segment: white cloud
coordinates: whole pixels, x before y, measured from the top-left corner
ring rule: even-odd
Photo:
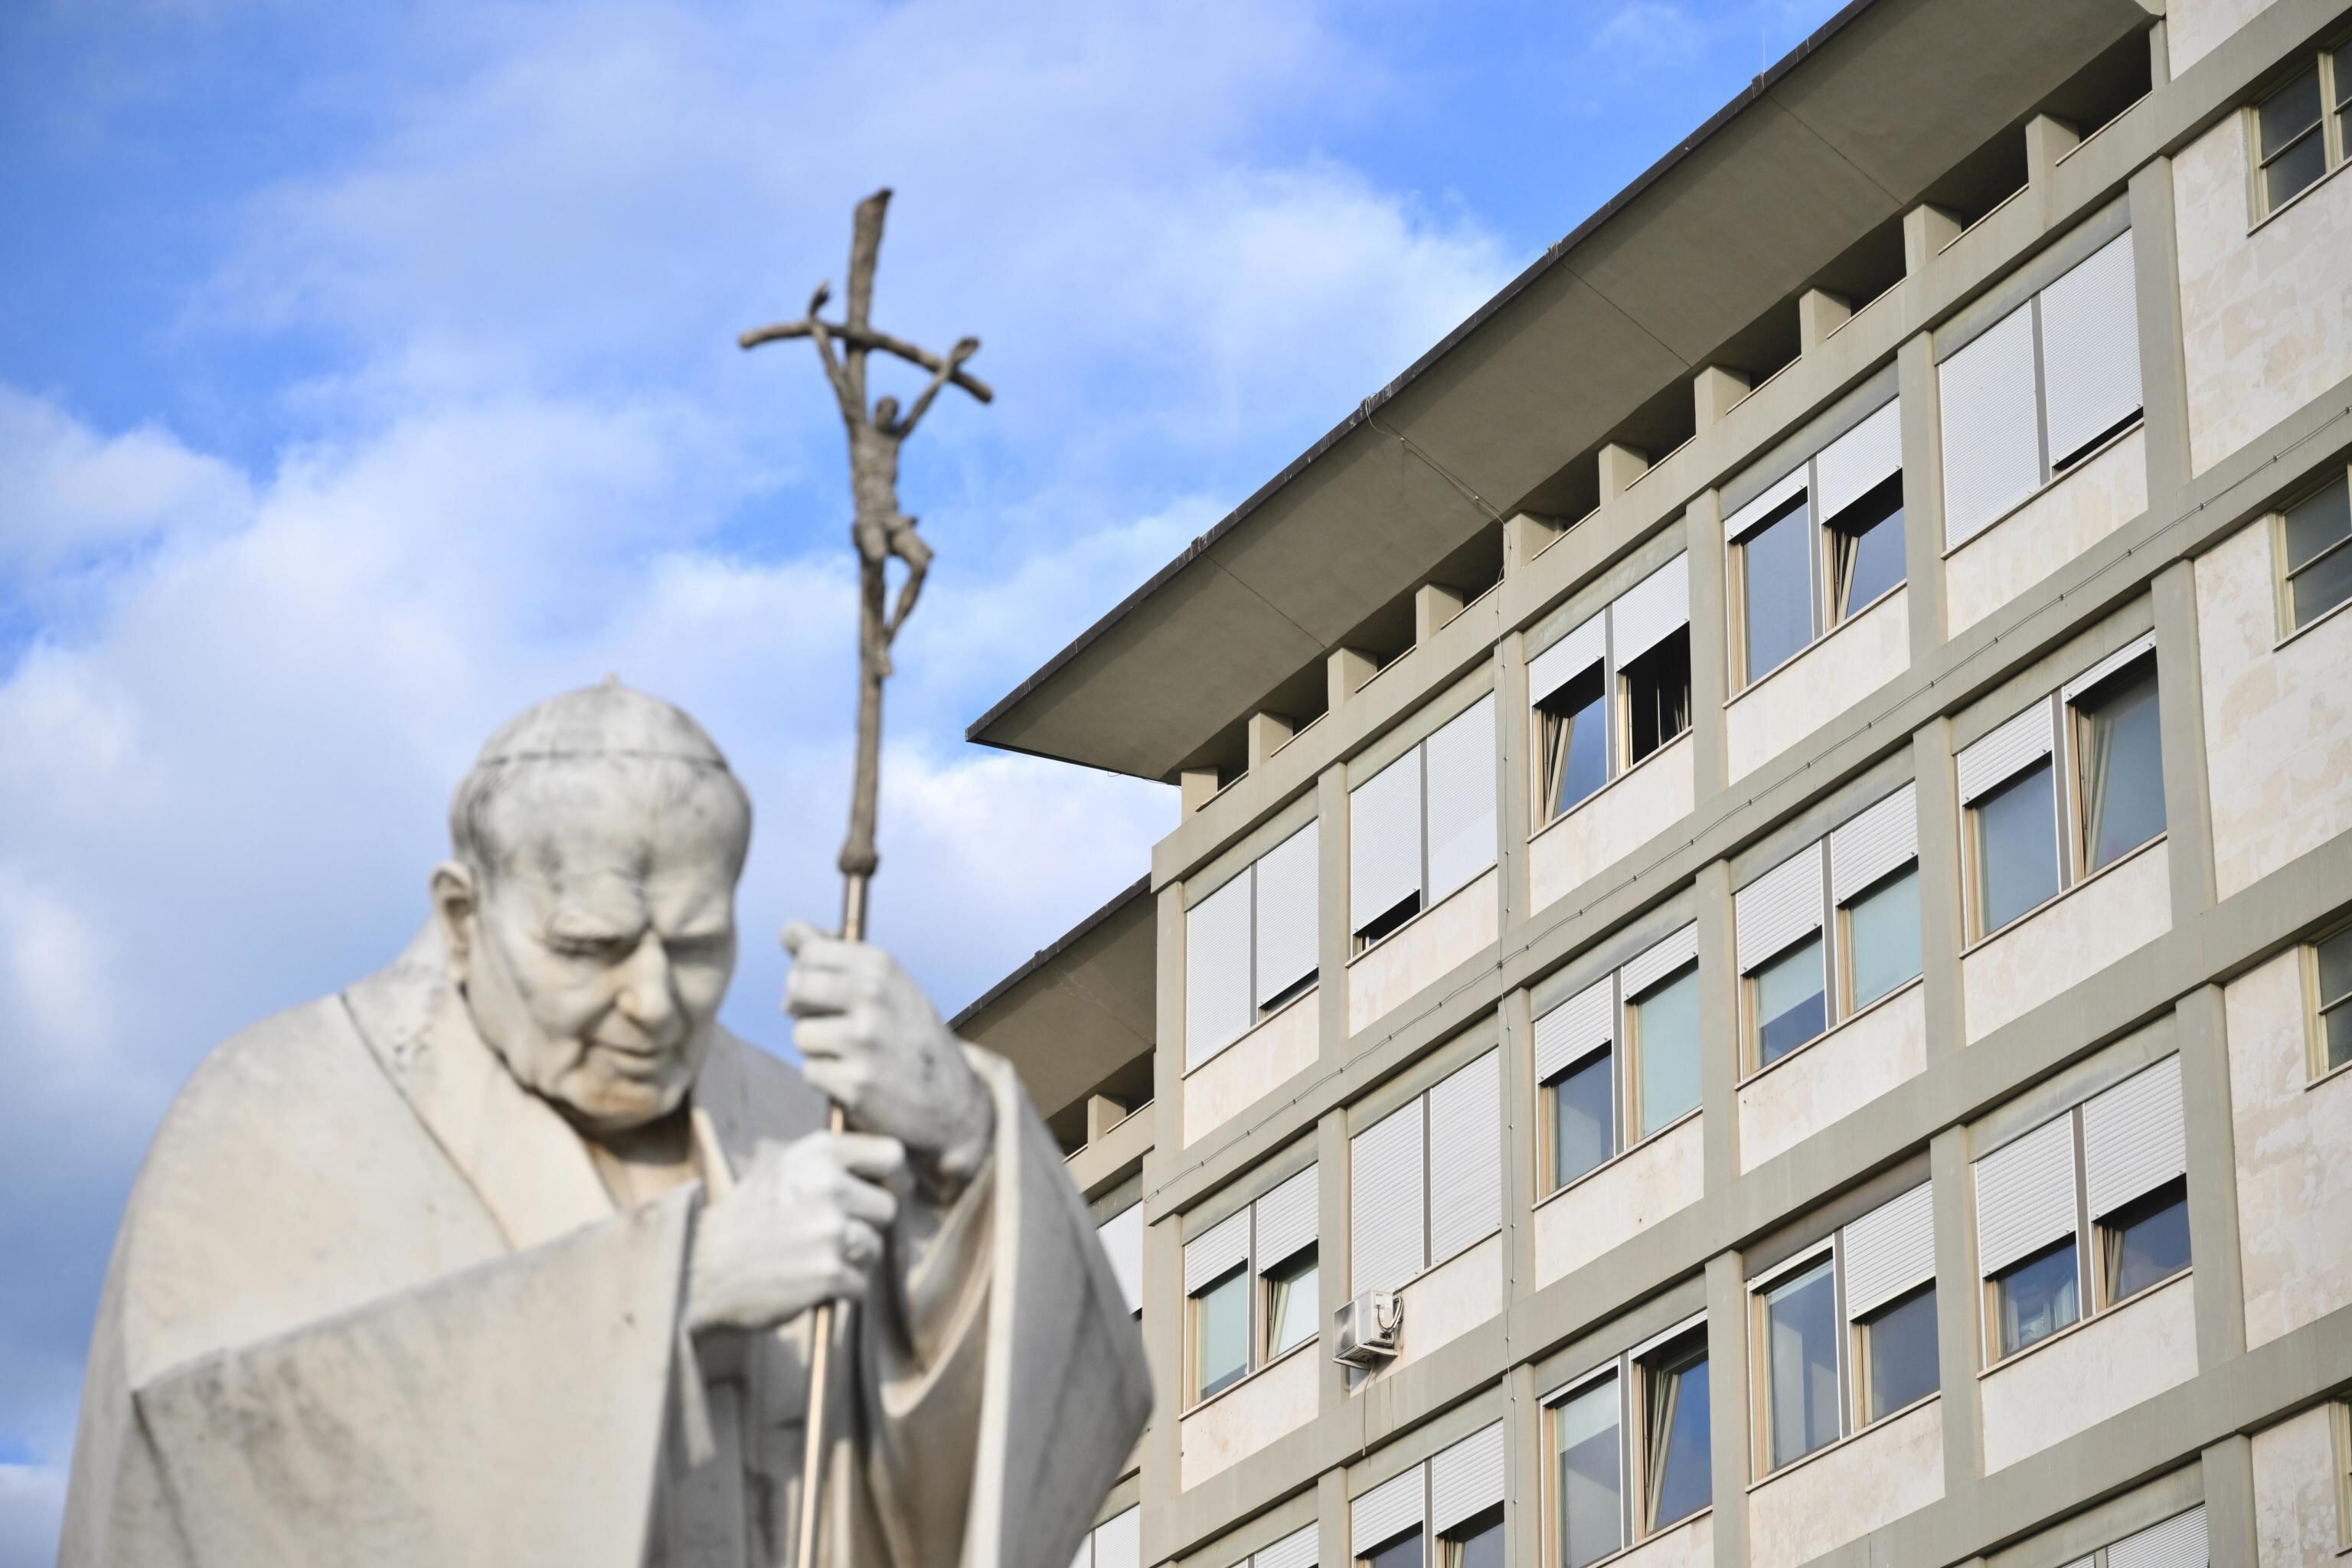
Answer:
[[[0,1464],[0,1568],[52,1568],[56,1562],[56,1534],[62,1518],[66,1479],[60,1468]]]
[[[163,430],[146,426],[103,439],[48,403],[0,385],[0,471],[8,475],[7,496],[0,504],[0,571],[52,572],[75,559],[152,542],[168,533],[202,534],[231,525],[249,509],[250,494],[242,478],[228,465],[191,452]]]

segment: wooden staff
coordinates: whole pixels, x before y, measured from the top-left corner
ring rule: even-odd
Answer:
[[[804,337],[812,339],[839,403],[848,438],[854,514],[852,539],[859,559],[859,681],[856,763],[847,834],[836,862],[844,879],[842,939],[860,942],[866,933],[869,884],[878,864],[876,837],[884,683],[892,672],[890,649],[919,596],[932,557],[912,518],[900,511],[897,494],[899,450],[943,387],[951,383],[986,404],[993,391],[961,367],[980,349],[977,338],[961,338],[943,358],[871,327],[869,320],[875,273],[890,191],[886,187],[861,202],[855,210],[845,321],[824,322],[818,314],[831,294],[829,281],[816,287],[804,318],[746,331],[737,340],[744,351],[772,342]],[[801,1568],[814,1568],[827,1442],[826,1397],[837,1313],[830,1301],[814,1309],[803,1483],[794,1563]],[[931,380],[902,418],[895,396],[866,404],[866,359],[877,349],[931,372]],[[908,567],[895,606],[888,603],[887,563],[894,556]],[[828,1123],[835,1134],[845,1130],[845,1111],[835,1103]]]

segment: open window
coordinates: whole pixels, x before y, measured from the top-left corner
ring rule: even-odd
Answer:
[[[2151,652],[2070,700],[2074,727],[2077,786],[2082,805],[2082,857],[2086,874],[2101,868],[2166,831],[2156,665]]]
[[[1441,1568],[1504,1568],[1506,1562],[1504,1511],[1499,1503],[1448,1529],[1441,1540]]]
[[[1706,1509],[1712,1503],[1710,1367],[1703,1326],[1646,1354],[1636,1363],[1636,1379],[1642,1403],[1641,1447],[1643,1487],[1640,1516],[1644,1535],[1658,1532]]]
[[[1691,668],[1688,632],[1686,626],[1677,627],[1622,667],[1621,680],[1627,765],[1636,765],[1689,730],[1691,723]]]

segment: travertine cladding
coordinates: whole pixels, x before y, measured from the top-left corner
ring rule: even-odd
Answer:
[[[2271,525],[2266,518],[2231,535],[2196,563],[2200,670],[2217,892],[2225,899],[2352,826],[2352,615],[2338,614],[2280,647]]]
[[[2338,1562],[2336,1456],[2331,1410],[2323,1404],[2251,1436],[2258,1568],[2303,1568]]]
[[[1188,1489],[1313,1420],[1318,1411],[1319,1359],[1313,1344],[1300,1348],[1182,1418],[1179,1425],[1180,1485]]]
[[[1319,1007],[1312,989],[1186,1076],[1183,1086],[1183,1140],[1190,1144],[1234,1118],[1293,1076],[1313,1066],[1318,1058]]]
[[[1739,1087],[1738,1093],[1740,1167],[1744,1173],[1794,1146],[1924,1070],[1926,1059],[1924,987],[1917,981]]]
[[[2251,190],[2246,125],[2231,114],[2174,157],[2173,174],[2192,469],[2201,472],[2352,374],[2352,270],[2343,260],[2352,250],[2352,178],[2329,178],[2250,233]]]
[[[1356,959],[1348,969],[1349,1032],[1353,1035],[1369,1026],[1496,941],[1499,928],[1498,871],[1492,868]]]
[[[2137,429],[2049,486],[1987,530],[1962,544],[1946,559],[1945,580],[1948,634],[1955,635],[1987,617],[2147,509],[2145,432]]]
[[[2196,1375],[2197,1361],[2192,1276],[2184,1274],[2014,1359],[1980,1380],[1983,1451],[1988,1474],[2013,1465]]]
[[[2168,842],[2160,840],[2065,893],[1967,954],[1962,961],[1966,1040],[1971,1045],[2170,931]]]
[[[1853,1436],[1851,1440],[1763,1482],[1748,1494],[1749,1568],[1794,1568],[1935,1501],[1944,1496],[1941,1399],[1934,1399]]]
[[[1910,636],[1906,588],[1898,589],[1731,701],[1725,711],[1729,776],[1736,781],[1787,750],[1907,670]]]
[[[1538,910],[1580,887],[1691,813],[1695,799],[1695,752],[1691,737],[1685,734],[1537,834],[1528,849],[1529,910]]]
[[[1399,1354],[1389,1369],[1408,1365],[1494,1317],[1502,1307],[1502,1240],[1499,1234],[1490,1237],[1433,1268],[1406,1287],[1402,1293],[1403,1318]]]
[[[2248,1346],[2260,1346],[2352,1302],[2352,1075],[2340,1074],[2314,1085],[2310,1080],[2310,1024],[2300,952],[2292,949],[2225,986],[2224,998]]]
[[[1536,1274],[1538,1286],[1549,1284],[1596,1259],[1653,1224],[1700,1200],[1704,1188],[1703,1117],[1695,1115],[1615,1160],[1537,1207],[1532,1217]]]
[[[1712,1533],[1712,1511],[1706,1512],[1612,1561],[1612,1568],[1712,1568],[1715,1561]]]
[[[2172,0],[2166,10],[2168,55],[2171,75],[2177,78],[2192,64],[2274,2],[2271,0]]]

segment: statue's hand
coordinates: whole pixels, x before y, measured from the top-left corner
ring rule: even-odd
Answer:
[[[898,1142],[873,1134],[824,1132],[784,1143],[763,1142],[730,1193],[709,1205],[696,1224],[688,1267],[687,1316],[693,1331],[719,1327],[750,1330],[770,1329],[825,1300],[861,1296],[883,1251],[882,1237],[896,1219],[898,1204],[887,1184],[903,1180],[907,1157]]]
[[[784,930],[783,942],[794,963],[788,977],[785,1005],[796,1021],[794,1037],[811,1082],[843,1106],[852,1125],[900,1140],[936,1197],[951,1197],[983,1164],[994,1132],[994,1106],[987,1090],[920,987],[889,954],[869,944],[841,942],[797,921]]]

